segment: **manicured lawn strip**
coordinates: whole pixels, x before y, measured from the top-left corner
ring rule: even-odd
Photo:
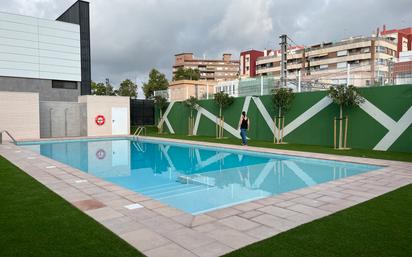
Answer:
[[[89,256],[143,256],[138,251],[104,227],[73,206],[0,156],[0,256]]]
[[[369,201],[334,214],[325,218],[306,224],[273,237],[256,243],[228,254],[227,257],[238,257],[242,256],[255,257],[269,256],[278,257],[306,256],[317,257],[335,257],[360,256],[367,257],[412,256],[412,184]]]
[[[397,152],[377,151],[360,149],[340,150],[336,150],[332,148],[323,146],[308,145],[292,144],[275,144],[271,142],[263,141],[249,140],[248,145],[252,146],[279,149],[300,151],[320,153],[361,157],[381,159],[390,160],[412,162],[412,154],[404,152]],[[240,139],[230,138],[221,139],[217,139],[213,137],[201,136],[191,136],[171,134],[158,134],[155,129],[149,127],[147,131],[147,136],[170,138],[186,140],[209,142],[229,144],[240,145],[241,143]],[[134,132],[134,128],[132,128],[131,132]]]

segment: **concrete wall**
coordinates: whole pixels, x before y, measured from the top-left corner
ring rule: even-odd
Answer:
[[[62,101],[77,102],[80,94],[80,86],[78,82],[78,89],[66,89],[52,88],[52,80],[34,79],[23,78],[9,77],[0,77],[0,91],[28,92],[39,92],[39,101]]]
[[[38,93],[7,92],[0,92],[0,130],[8,130],[17,140],[22,139],[38,139],[40,136],[39,113],[39,97]],[[4,139],[8,139],[8,137],[4,135]]]
[[[130,134],[130,97],[108,96],[98,96],[87,95],[79,97],[79,103],[87,104],[87,115],[86,119],[87,129],[87,136],[97,136],[112,135],[112,108],[119,107],[123,108],[127,108],[127,134]],[[95,119],[99,115],[103,115],[105,118],[105,123],[100,126],[96,124]]]
[[[85,132],[81,130],[81,107],[78,103],[74,102],[59,102],[47,101],[45,102],[40,102],[40,135],[42,138],[57,137],[63,137],[86,136]]]

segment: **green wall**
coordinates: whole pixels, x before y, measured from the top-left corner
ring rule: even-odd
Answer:
[[[339,115],[339,107],[332,103],[298,127],[285,137],[286,142],[301,144],[308,144],[328,146],[333,146],[333,118]],[[396,122],[408,111],[412,104],[412,85],[403,85],[399,86],[391,86],[360,88],[361,95]],[[388,130],[366,112],[359,107],[347,108],[343,111],[349,115],[348,147],[366,149],[373,149],[383,137],[387,134]],[[285,116],[285,126],[327,95],[326,91],[297,93],[291,108]],[[249,104],[248,115],[252,124],[247,137],[258,140],[273,141],[273,134],[264,119],[253,100]],[[191,111],[181,102],[175,102],[167,117],[176,134],[188,134],[188,117]],[[235,99],[234,103],[223,111],[226,122],[236,129],[245,99],[245,97],[240,97]],[[392,151],[412,152],[412,127],[410,123],[409,126],[387,150]],[[209,119],[202,115],[199,124],[198,135],[215,136],[215,124]],[[259,97],[271,117],[275,116],[277,112],[271,102],[271,95]],[[199,105],[215,115],[218,116],[218,109],[213,100],[201,100]],[[225,136],[234,137],[229,132],[225,131]],[[164,131],[168,131],[166,124]]]

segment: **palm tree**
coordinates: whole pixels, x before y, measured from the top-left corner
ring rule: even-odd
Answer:
[[[339,129],[339,144],[338,148],[343,150],[342,143],[342,133],[343,111],[344,107],[355,107],[364,102],[364,98],[360,95],[358,89],[352,85],[347,86],[345,85],[340,85],[335,87],[330,87],[329,92],[329,96],[333,101],[334,103],[338,104],[340,109],[339,114],[339,122],[340,120]],[[345,135],[345,140],[344,145],[346,148],[347,121],[347,118],[346,116]]]

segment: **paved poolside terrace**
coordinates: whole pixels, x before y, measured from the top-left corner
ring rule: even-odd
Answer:
[[[122,238],[147,256],[177,256],[181,257],[192,256],[219,256],[311,221],[318,219],[412,183],[412,163],[364,158],[343,156],[254,147],[246,147],[222,144],[161,138],[141,137],[166,142],[176,142],[188,144],[256,151],[266,153],[285,154],[297,156],[384,166],[382,169],[348,177],[277,195],[197,215],[192,215],[166,205],[158,201],[108,182],[9,142],[0,146],[0,154],[38,181]]]

